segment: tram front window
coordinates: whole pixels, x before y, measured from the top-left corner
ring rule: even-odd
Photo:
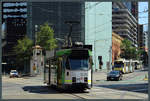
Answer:
[[[70,65],[72,70],[88,70],[88,59],[69,59]]]
[[[114,65],[114,67],[116,67],[120,68],[124,66],[125,65],[121,62],[115,62]]]

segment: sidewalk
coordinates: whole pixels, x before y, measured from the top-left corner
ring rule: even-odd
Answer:
[[[94,82],[104,80],[106,80],[107,74],[107,70],[105,69],[101,70],[100,70],[96,72],[95,70],[93,73],[93,78]]]

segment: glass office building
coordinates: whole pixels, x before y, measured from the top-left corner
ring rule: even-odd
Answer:
[[[28,3],[28,26],[30,26],[30,28],[28,30],[28,36],[30,36],[30,38],[35,39],[35,25],[39,25],[38,26],[43,24],[46,22],[48,22],[50,26],[54,29],[55,37],[56,38],[66,39],[65,38],[65,36],[68,35],[70,30],[70,26],[66,24],[65,25],[65,21],[78,21],[81,23],[79,24],[73,25],[72,34],[72,41],[79,41],[84,42],[84,3],[80,2],[35,2],[31,3],[32,2]]]

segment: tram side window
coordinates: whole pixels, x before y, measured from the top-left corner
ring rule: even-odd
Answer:
[[[56,66],[57,62],[55,58],[54,60],[53,63],[55,69],[57,68],[57,64]]]
[[[126,62],[126,66],[130,67],[129,66],[129,62]]]

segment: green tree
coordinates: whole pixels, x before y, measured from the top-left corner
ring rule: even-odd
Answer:
[[[26,36],[22,39],[18,40],[17,39],[17,44],[18,45],[14,46],[14,51],[16,55],[16,64],[20,67],[24,67],[24,63],[27,61],[29,61],[32,54],[32,51],[33,41]]]
[[[51,50],[57,47],[56,41],[57,42],[55,38],[54,37],[54,30],[47,24],[49,23],[44,23],[44,24],[40,26],[40,31],[37,32],[37,44],[39,45],[46,50]]]
[[[126,59],[130,58],[130,54],[128,53],[130,53],[131,45],[132,45],[130,41],[126,39],[125,38],[122,42],[121,47],[120,45],[121,51],[122,49],[121,56],[122,58],[126,58]]]
[[[140,50],[135,47],[133,47],[131,41],[127,40],[129,39],[124,39],[122,42],[121,46],[120,47],[122,51],[121,54],[121,58],[132,59],[139,59],[140,55],[140,51],[142,50]]]
[[[142,55],[145,54],[145,50],[138,48],[138,50],[137,54],[138,54],[137,58],[140,60]],[[142,58],[142,60],[143,60],[143,59]]]

